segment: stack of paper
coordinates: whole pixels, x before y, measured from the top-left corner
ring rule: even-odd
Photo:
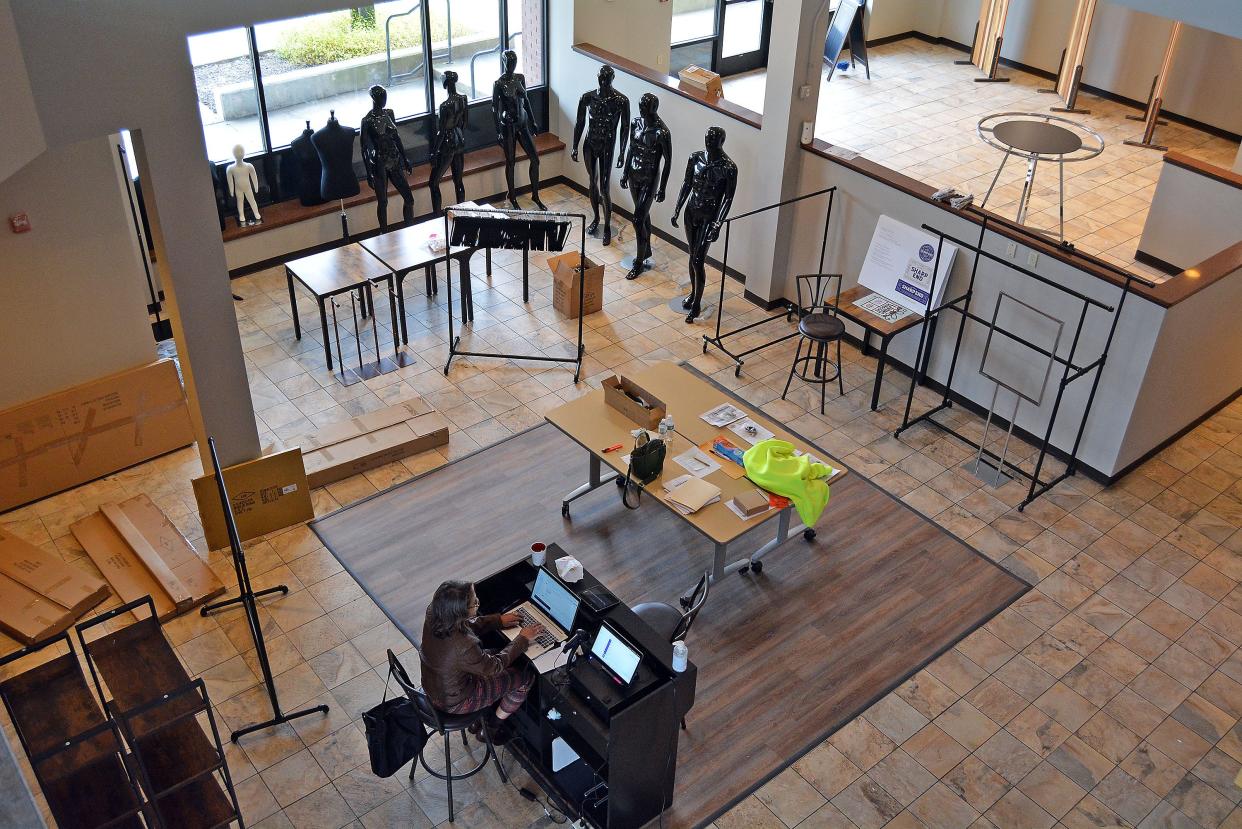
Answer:
[[[718,487],[692,475],[683,475],[665,484],[665,499],[675,508],[684,515],[690,515],[710,504],[720,500],[721,492]]]

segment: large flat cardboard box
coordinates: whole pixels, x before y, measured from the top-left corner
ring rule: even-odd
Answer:
[[[0,511],[24,504],[191,444],[194,437],[184,394],[173,360],[163,360],[95,380],[0,412]]]
[[[579,292],[579,282],[582,269],[581,260],[585,260],[585,285],[583,297],[583,316],[601,311],[603,304],[603,290],[604,266],[593,261],[575,251],[549,257],[547,264],[553,275],[553,303],[555,310],[567,316],[574,317],[578,316]]]
[[[245,541],[313,518],[314,514],[301,449],[295,448],[229,467],[224,470],[224,476],[240,540]],[[214,475],[208,475],[194,480],[192,484],[209,549],[221,549],[229,544],[227,529]]]
[[[65,629],[91,608],[103,601],[110,592],[106,583],[26,541],[0,528],[0,627],[26,644],[31,644]]]
[[[302,449],[309,484],[313,489],[448,443],[448,422],[420,399],[399,404],[326,427]]]

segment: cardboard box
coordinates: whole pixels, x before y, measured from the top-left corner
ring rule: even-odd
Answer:
[[[681,82],[691,87],[718,97],[723,96],[723,89],[720,75],[707,69],[694,65],[689,65],[678,72]]]
[[[578,313],[579,291],[579,280],[582,266],[579,252],[576,251],[549,257],[547,264],[553,275],[553,307],[559,312],[570,317],[576,317]],[[586,270],[582,312],[584,316],[601,311],[603,304],[603,288],[604,266],[594,262],[588,257],[583,256]]]
[[[642,427],[651,430],[655,430],[668,411],[666,405],[654,395],[626,378],[615,376],[603,380],[602,386],[606,404],[617,410]],[[632,398],[637,397],[646,402],[646,408]]]
[[[346,424],[335,424],[322,432],[313,442],[316,446],[303,452],[308,482],[312,488],[325,485],[446,444],[449,439],[448,422],[444,417],[422,404],[427,413],[390,422],[402,415],[402,406],[393,407],[354,419],[356,431],[348,437],[340,437],[346,430],[337,428]],[[324,432],[336,429],[336,439],[326,442]],[[376,427],[363,432],[369,418]]]
[[[16,536],[0,529],[0,627],[27,645],[65,630],[87,611],[105,599],[110,592],[107,584]]]
[[[0,412],[0,511],[24,504],[191,444],[194,438],[184,394],[173,360],[163,360],[93,381]]]
[[[301,449],[295,448],[226,468],[224,476],[240,540],[245,541],[313,518],[314,514]],[[193,480],[192,484],[209,549],[225,548],[230,543],[214,474]]]

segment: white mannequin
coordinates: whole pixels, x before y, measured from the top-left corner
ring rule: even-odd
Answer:
[[[250,224],[260,224],[262,220],[257,206],[256,193],[259,185],[257,173],[254,165],[244,160],[244,147],[240,144],[233,147],[235,162],[227,167],[226,172],[230,195],[236,197],[238,222],[239,226]],[[245,206],[248,202],[253,221],[245,221]]]

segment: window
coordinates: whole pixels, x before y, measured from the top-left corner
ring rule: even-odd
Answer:
[[[234,145],[241,144],[248,154],[264,152],[264,146],[248,31],[244,27],[223,31],[191,36],[188,41],[209,159],[214,162],[232,160]]]
[[[457,91],[473,101],[491,97],[493,83],[500,74],[500,53],[506,48],[502,44],[500,0],[433,0],[429,6],[433,69],[437,80],[434,91],[436,104],[444,100],[445,94],[441,79],[444,71],[452,69],[458,73]]]
[[[286,146],[303,131],[308,120],[315,130],[324,124],[332,110],[341,123],[357,128],[371,105],[368,89],[376,83],[388,88],[388,105],[400,119],[426,112],[421,10],[419,3],[407,0],[262,24],[254,27],[272,148]]]
[[[674,46],[682,43],[714,37],[716,33],[716,23],[717,5],[716,0],[672,0],[672,19],[671,42]]]

